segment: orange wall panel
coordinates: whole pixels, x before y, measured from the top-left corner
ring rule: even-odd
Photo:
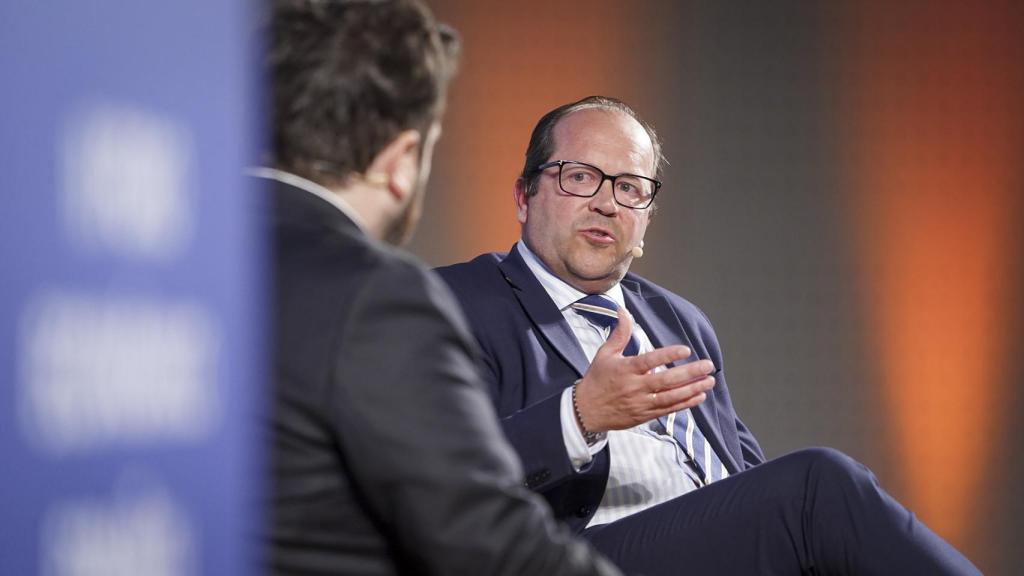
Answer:
[[[481,2],[437,3],[437,12],[461,32],[464,48],[462,67],[452,89],[445,139],[448,162],[457,166],[448,172],[457,175],[459,201],[451,203],[456,253],[449,255],[451,261],[468,259],[485,250],[506,250],[519,236],[512,197],[512,185],[521,169],[531,129],[542,114],[558,105],[597,93],[615,95],[630,79],[629,48],[641,31],[629,27],[629,5],[609,0],[580,3],[545,2],[530,0],[519,2]]]
[[[874,330],[873,357],[878,364],[885,420],[908,496],[906,503],[939,533],[961,546],[981,520],[974,514],[984,476],[998,472],[993,464],[1002,444],[1009,411],[1001,400],[1008,395],[1009,341],[1013,328],[1007,315],[1016,302],[1006,265],[1018,257],[1016,226],[1020,226],[1024,114],[1019,33],[1024,21],[1011,2],[886,2],[851,3],[845,122],[852,137],[850,170],[855,192],[853,202],[869,321]]]

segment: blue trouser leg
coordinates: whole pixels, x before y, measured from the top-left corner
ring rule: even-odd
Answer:
[[[585,530],[583,535],[626,571],[651,576],[677,574],[767,575],[824,574],[880,575],[981,574],[964,556],[917,520],[913,514],[884,492],[868,469],[836,450],[815,448],[795,452],[618,521]]]

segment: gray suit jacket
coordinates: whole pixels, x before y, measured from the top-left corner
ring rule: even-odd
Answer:
[[[543,502],[524,487],[521,466],[503,436],[475,365],[477,350],[449,289],[412,257],[368,239],[342,212],[316,195],[272,180],[270,186],[273,264],[272,317],[273,386],[269,418],[271,519],[268,532],[269,562],[273,573],[318,574],[618,574],[612,566],[557,525]]]

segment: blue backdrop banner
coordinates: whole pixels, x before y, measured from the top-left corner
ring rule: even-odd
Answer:
[[[0,212],[0,463],[0,574],[47,574],[230,575],[256,572],[260,457],[258,415],[262,402],[262,253],[257,218],[242,172],[258,143],[251,6],[243,0],[155,2],[53,0],[48,2],[6,2],[0,5],[0,141],[2,208]]]

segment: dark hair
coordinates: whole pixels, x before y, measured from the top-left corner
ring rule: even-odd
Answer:
[[[454,72],[459,43],[453,30],[438,24],[420,0],[271,0],[267,70],[270,83],[271,137],[270,164],[324,184],[341,183],[352,174],[365,172],[376,155],[403,130],[416,129],[426,136],[427,130],[443,111],[447,84]]]
[[[622,112],[635,120],[644,128],[652,143],[655,160],[654,178],[660,178],[664,166],[667,162],[662,153],[660,141],[653,127],[640,118],[632,108],[618,99],[602,96],[589,96],[578,101],[560,106],[545,114],[534,127],[526,153],[525,162],[521,176],[526,182],[526,196],[536,195],[539,173],[536,168],[549,160],[554,148],[553,133],[555,127],[560,120],[575,112],[586,109],[597,108]]]

